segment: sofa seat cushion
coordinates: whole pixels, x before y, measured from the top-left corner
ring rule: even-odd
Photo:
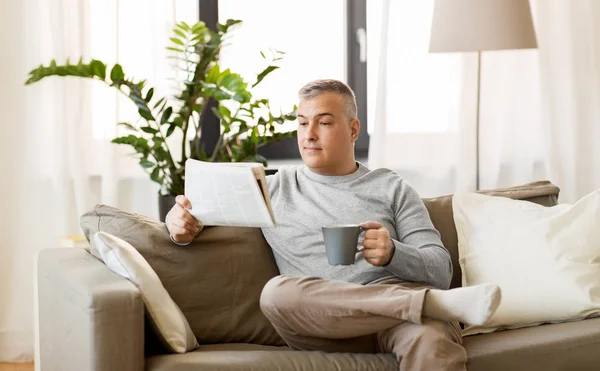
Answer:
[[[468,354],[468,371],[504,371],[508,370],[553,371],[575,370],[582,371],[596,371],[600,362],[600,318],[574,322],[543,325],[535,327],[503,331],[487,334],[465,337],[463,341]],[[263,346],[250,344],[217,344],[215,345],[202,345],[194,351],[184,354],[154,356],[146,359],[146,370],[151,371],[260,370],[397,370],[397,364],[392,354],[355,354],[293,351],[286,347]]]
[[[202,345],[194,351],[185,354],[152,356],[146,359],[146,371],[211,371],[215,370],[226,371],[242,370],[247,371],[257,371],[284,370],[288,371],[301,370],[329,371],[350,370],[396,371],[398,367],[396,360],[391,354],[361,354],[339,353],[327,353],[319,351],[293,351],[286,347],[265,346],[250,344],[217,344],[213,345]]]
[[[581,321],[546,325],[465,337],[463,341],[468,353],[468,371],[496,371],[517,370],[540,371],[576,370],[580,371],[600,369],[600,317]]]

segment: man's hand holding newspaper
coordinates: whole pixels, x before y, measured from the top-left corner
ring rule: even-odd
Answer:
[[[183,244],[189,243],[204,227],[204,224],[193,217],[189,212],[191,205],[190,201],[183,195],[178,195],[176,198],[176,203],[168,214],[166,222],[169,231],[173,240],[178,243]]]
[[[178,243],[186,243],[192,240],[205,226],[220,226],[275,227],[275,218],[273,214],[263,165],[256,163],[212,163],[188,159],[186,163],[185,182],[185,195],[177,196],[176,203],[167,216],[167,225],[174,241]]]

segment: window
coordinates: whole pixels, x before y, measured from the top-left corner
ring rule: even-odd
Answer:
[[[366,66],[363,80],[357,79],[353,73],[354,67],[349,61],[348,55],[359,55],[358,48],[355,38],[356,33],[352,28],[356,19],[363,19],[362,28],[366,27],[365,12],[356,11],[361,5],[366,8],[365,1],[335,0],[326,1],[318,0],[289,1],[269,0],[226,0],[221,1],[209,0],[200,0],[200,15],[202,20],[208,20],[218,14],[219,23],[229,19],[239,19],[244,21],[237,29],[233,30],[229,45],[222,50],[221,61],[224,66],[242,75],[249,82],[255,81],[256,74],[266,66],[266,61],[260,56],[260,51],[268,52],[269,48],[280,50],[286,53],[284,59],[279,63],[280,69],[274,72],[262,82],[254,91],[255,96],[269,98],[273,110],[290,111],[297,102],[297,90],[306,83],[317,78],[330,78],[342,80],[350,84],[355,91],[359,105],[359,114],[363,114],[362,122],[365,130],[361,141],[362,149],[365,155],[368,147],[368,139],[366,131],[366,107],[361,111],[361,101],[366,106]],[[269,158],[279,158],[300,157],[294,140],[286,143],[276,143],[263,150],[263,154]],[[291,129],[296,127],[297,123],[289,123]],[[347,42],[350,36],[352,42]]]

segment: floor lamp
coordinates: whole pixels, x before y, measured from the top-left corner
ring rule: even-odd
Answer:
[[[481,86],[481,51],[527,49],[538,48],[528,0],[435,0],[429,48],[429,53],[462,52],[477,52],[477,100],[476,123],[476,189],[480,190],[480,108]]]

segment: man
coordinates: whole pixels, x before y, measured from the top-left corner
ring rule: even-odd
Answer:
[[[304,166],[282,167],[276,175],[267,178],[277,223],[275,228],[263,228],[263,233],[273,252],[281,275],[270,280],[263,289],[260,304],[264,313],[291,348],[335,352],[393,352],[400,363],[400,370],[466,370],[467,355],[461,343],[459,322],[478,324],[486,322],[496,309],[500,300],[499,287],[489,284],[466,288],[448,290],[452,274],[451,260],[418,194],[397,174],[385,169],[371,170],[354,160],[354,145],[360,131],[354,94],[346,84],[333,80],[317,80],[307,84],[299,91],[298,120],[298,143]],[[327,261],[321,229],[322,225],[360,223],[366,230],[362,244],[365,250],[358,254],[356,264],[348,266],[330,266]],[[184,196],[177,196],[177,203],[170,212],[167,224],[174,242],[181,244],[189,243],[204,227],[186,211],[192,206]]]

